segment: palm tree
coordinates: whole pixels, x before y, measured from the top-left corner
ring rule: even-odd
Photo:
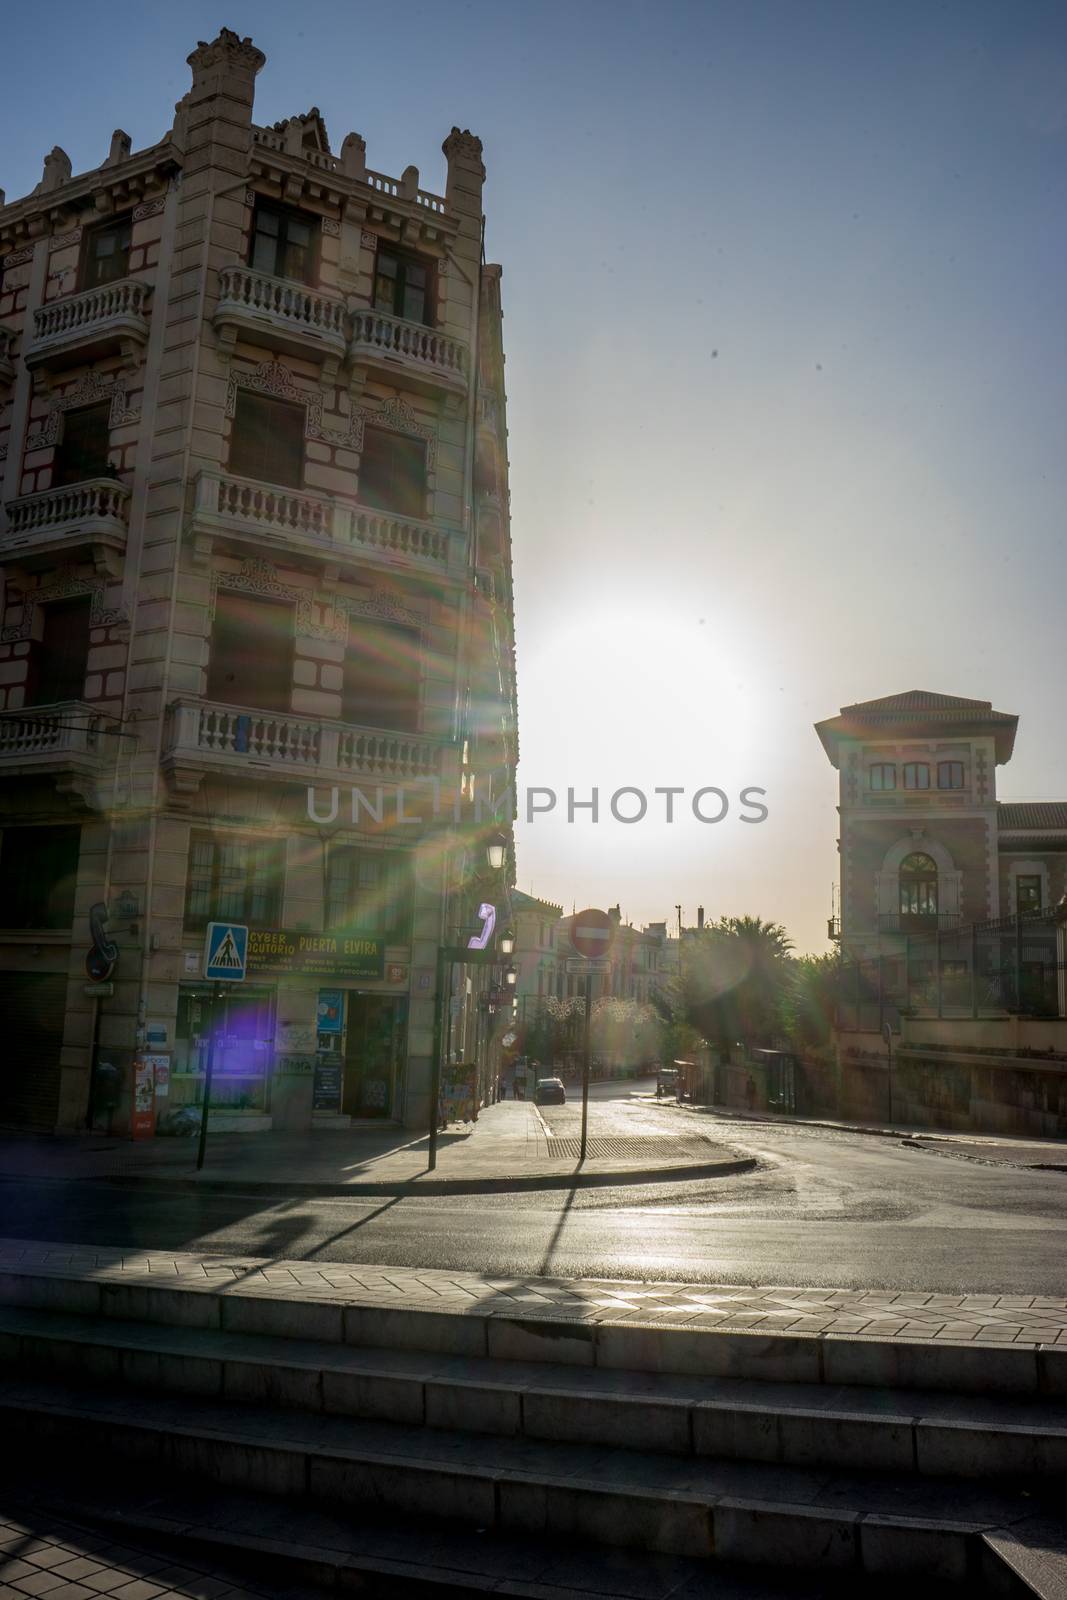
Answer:
[[[780,1027],[781,1003],[788,983],[792,944],[783,926],[757,917],[724,917],[687,936],[681,945],[681,971],[657,1009],[673,1024],[689,1025],[710,1043],[714,1043],[727,1058],[736,1042],[754,1045],[770,1042]]]

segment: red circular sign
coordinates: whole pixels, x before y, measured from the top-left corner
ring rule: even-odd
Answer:
[[[614,932],[614,924],[608,913],[598,909],[587,909],[573,917],[570,933],[572,947],[579,955],[588,959],[594,959],[606,956],[610,948]]]

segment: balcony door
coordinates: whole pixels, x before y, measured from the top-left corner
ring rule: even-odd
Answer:
[[[83,700],[90,638],[90,597],[84,596],[61,601],[52,601],[42,607],[43,623],[42,637],[34,645],[27,701],[31,705],[40,706]]]
[[[226,590],[219,590],[212,636],[207,692],[208,698],[228,704],[285,713],[290,710],[294,646],[294,606]]]

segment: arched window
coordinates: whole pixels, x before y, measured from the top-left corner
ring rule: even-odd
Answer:
[[[878,791],[892,790],[896,788],[896,765],[891,763],[879,763],[871,766],[869,770],[869,782],[871,790]]]
[[[904,789],[909,790],[925,790],[929,788],[930,769],[926,763],[920,762],[916,763],[906,763],[903,768]]]
[[[915,852],[904,858],[899,869],[899,907],[902,927],[928,926],[936,921],[938,910],[938,869],[935,861],[927,853]]]
[[[938,784],[939,788],[956,789],[963,789],[965,781],[964,764],[960,761],[943,761],[938,764]]]

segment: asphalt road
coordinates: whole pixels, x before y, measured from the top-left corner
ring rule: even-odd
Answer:
[[[441,1268],[511,1274],[1061,1295],[1067,1264],[1067,1174],[991,1166],[906,1149],[894,1140],[814,1127],[721,1117],[655,1103],[647,1084],[598,1090],[590,1130],[603,1135],[703,1131],[760,1161],[754,1173],[708,1181],[633,1187],[445,1198],[283,1200],[274,1204],[260,1197],[131,1189],[92,1183],[0,1184],[0,1234],[11,1237]],[[579,1107],[543,1109],[555,1134],[577,1133]]]

